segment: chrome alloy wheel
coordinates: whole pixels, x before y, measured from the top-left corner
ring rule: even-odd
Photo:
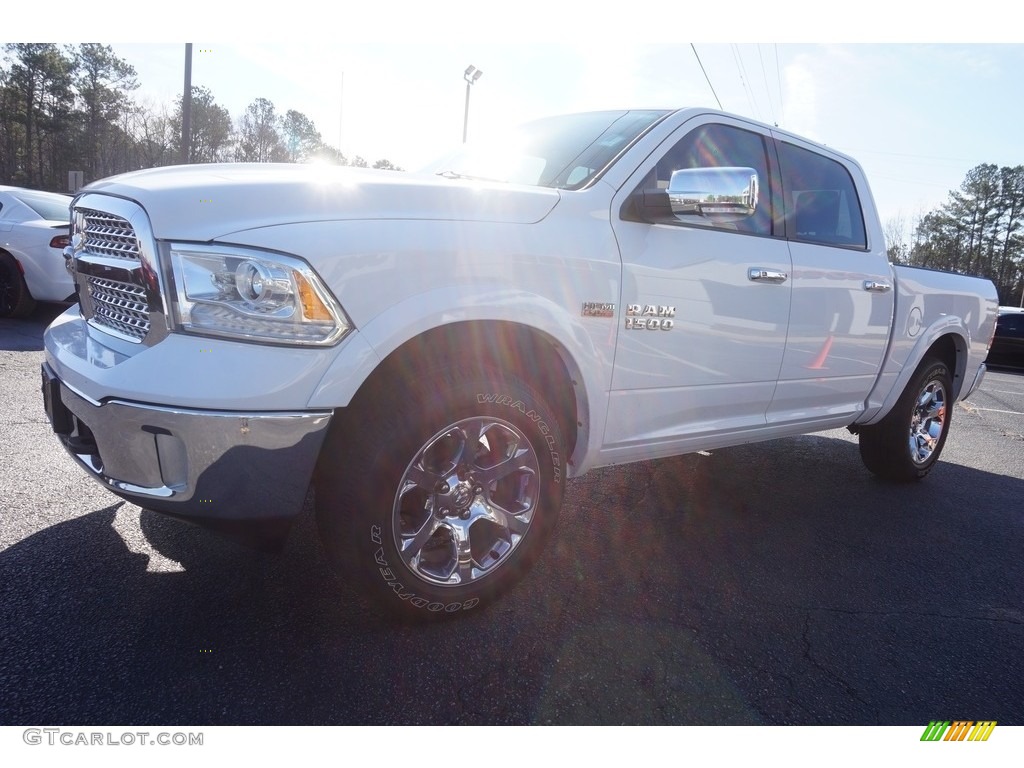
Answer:
[[[421,447],[401,477],[393,504],[393,528],[397,550],[408,569],[424,581],[441,586],[463,586],[486,577],[505,562],[527,534],[539,503],[540,465],[535,450],[524,434],[514,425],[498,418],[480,416],[459,421],[438,432]]]
[[[943,433],[947,416],[946,393],[943,384],[936,379],[931,379],[922,389],[917,398],[912,412],[909,437],[909,446],[911,458],[916,465],[928,462],[936,448]]]

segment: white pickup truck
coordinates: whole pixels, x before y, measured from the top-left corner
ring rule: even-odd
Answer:
[[[55,432],[82,468],[113,492],[137,505],[266,543],[281,539],[313,484],[322,543],[333,564],[382,609],[410,618],[459,613],[490,601],[525,573],[553,532],[567,479],[598,467],[841,427],[858,433],[866,467],[888,480],[917,480],[932,470],[947,438],[953,406],[980,385],[996,316],[996,291],[985,280],[889,265],[880,223],[863,171],[850,157],[763,124],[705,109],[589,113],[537,120],[486,146],[468,147],[421,174],[296,165],[201,165],[140,171],[92,183],[72,203],[72,244],[65,252],[80,300],[45,332],[44,402]]]

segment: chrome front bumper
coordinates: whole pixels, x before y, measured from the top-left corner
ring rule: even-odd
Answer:
[[[331,415],[331,411],[250,413],[172,408],[115,400],[97,403],[72,390],[44,363],[42,367],[44,404],[52,426],[71,455],[96,480],[116,494],[140,506],[229,532],[252,524],[289,521],[300,512]]]

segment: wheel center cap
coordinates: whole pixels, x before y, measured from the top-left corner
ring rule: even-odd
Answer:
[[[462,510],[468,508],[472,501],[473,495],[468,484],[461,483],[452,491],[452,501],[457,510]]]

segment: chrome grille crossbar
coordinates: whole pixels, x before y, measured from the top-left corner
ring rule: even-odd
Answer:
[[[140,341],[145,337],[149,329],[149,312],[144,288],[136,285],[92,276],[87,276],[87,282],[93,309],[93,322],[102,326],[106,326]]]
[[[85,251],[99,255],[138,261],[140,250],[136,234],[130,223],[122,218],[90,209],[79,209],[82,232],[85,238]]]

